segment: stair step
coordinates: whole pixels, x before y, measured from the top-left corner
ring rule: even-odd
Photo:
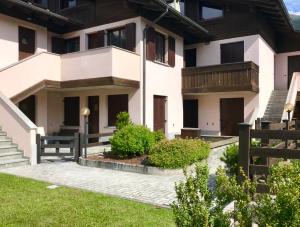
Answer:
[[[13,142],[9,139],[0,139],[0,147],[3,146],[11,145],[12,143]]]
[[[7,168],[22,166],[30,164],[29,163],[29,159],[22,158],[22,159],[5,160],[1,161],[0,159],[0,169]]]
[[[7,133],[2,131],[0,131],[0,136],[7,136]]]
[[[2,152],[4,153],[0,153],[0,162],[6,160],[16,160],[23,159],[23,155],[22,152]]]
[[[0,149],[0,153],[7,152],[14,152],[18,151],[18,149],[16,145],[4,145],[6,146],[1,146]]]

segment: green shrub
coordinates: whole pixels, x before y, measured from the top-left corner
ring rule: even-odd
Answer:
[[[178,168],[182,168],[189,165],[207,158],[209,154],[210,150],[209,144],[201,140],[197,139],[176,139],[172,140],[163,140],[157,144],[150,150],[148,160],[150,165],[165,168],[171,168],[173,169]]]
[[[117,157],[124,158],[138,156],[142,155],[148,152],[150,149],[155,143],[155,137],[153,133],[147,128],[143,126],[133,125],[129,125],[125,127],[124,127],[116,132],[112,138],[110,140],[113,154],[119,156]]]
[[[117,116],[116,124],[116,128],[119,130],[129,125],[132,125],[133,124],[131,120],[128,112],[120,112]]]
[[[227,147],[225,152],[221,158],[221,161],[225,162],[227,173],[234,176],[237,176],[238,174],[239,169],[238,164],[238,160],[239,146],[235,144]],[[251,147],[255,148],[256,147],[260,147],[260,141],[254,140],[252,140],[251,145]],[[258,158],[255,163],[258,164],[261,162],[260,158],[259,160]]]
[[[225,170],[219,169],[217,173],[216,185],[214,191],[208,191],[208,172],[206,167],[197,166],[195,174],[186,175],[186,181],[176,185],[177,201],[172,206],[177,226],[216,226],[229,226],[230,219],[235,220],[238,224],[235,226],[252,226],[253,221],[260,226],[272,226],[276,227],[287,226],[300,226],[300,163],[296,162],[288,163],[284,162],[272,167],[267,182],[270,192],[263,194],[255,194],[256,185],[247,178],[240,184],[235,176],[228,176]],[[234,209],[224,212],[224,208],[230,203],[234,203]]]
[[[156,142],[159,142],[165,139],[166,139],[164,132],[161,130],[153,132],[155,139]]]

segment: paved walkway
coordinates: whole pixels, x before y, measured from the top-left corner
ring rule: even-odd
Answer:
[[[184,179],[183,174],[167,176],[148,175],[96,168],[84,167],[78,165],[72,162],[53,162],[51,163],[45,163],[34,166],[25,166],[1,170],[1,172],[34,179],[49,182],[53,184],[78,188],[125,198],[162,206],[167,206],[175,200],[176,196],[174,189],[174,183]],[[221,163],[218,158],[222,155],[224,149],[214,149],[209,158],[208,162],[210,169],[211,179],[213,179],[215,170]]]

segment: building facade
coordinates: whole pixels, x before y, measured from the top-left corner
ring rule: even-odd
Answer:
[[[0,4],[0,89],[2,99],[0,113],[5,119],[0,120],[0,125],[19,146],[28,157],[34,157],[34,134],[39,133],[53,135],[75,132],[84,132],[84,118],[80,114],[80,108],[87,107],[92,111],[89,117],[89,133],[112,133],[115,129],[116,115],[122,111],[128,111],[135,124],[144,124],[152,130],[163,130],[168,137],[172,138],[184,128],[200,128],[205,135],[237,135],[237,124],[243,122],[254,123],[255,119],[262,118],[278,121],[283,117],[284,105],[295,92],[290,91],[293,73],[300,71],[300,36],[293,26],[281,0],[270,1],[223,1],[187,0],[183,1],[143,0],[94,0],[15,1],[3,0]],[[282,106],[273,106],[272,97],[282,100]],[[14,104],[22,111],[15,110]],[[297,100],[293,98],[295,106]]]

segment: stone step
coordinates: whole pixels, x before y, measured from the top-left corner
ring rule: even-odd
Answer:
[[[7,136],[6,132],[0,131],[0,136]]]
[[[0,147],[0,153],[11,152],[17,152],[18,150],[17,146],[15,145],[8,145]]]
[[[0,162],[6,160],[16,160],[23,159],[23,153],[18,151],[19,152],[6,152],[0,153]]]
[[[5,138],[3,139],[0,138],[0,147],[3,146],[11,145],[12,144],[12,140],[10,139]]]
[[[29,160],[30,159],[21,158],[21,159],[5,160],[1,161],[0,159],[0,169],[15,167],[27,165],[30,163]]]

